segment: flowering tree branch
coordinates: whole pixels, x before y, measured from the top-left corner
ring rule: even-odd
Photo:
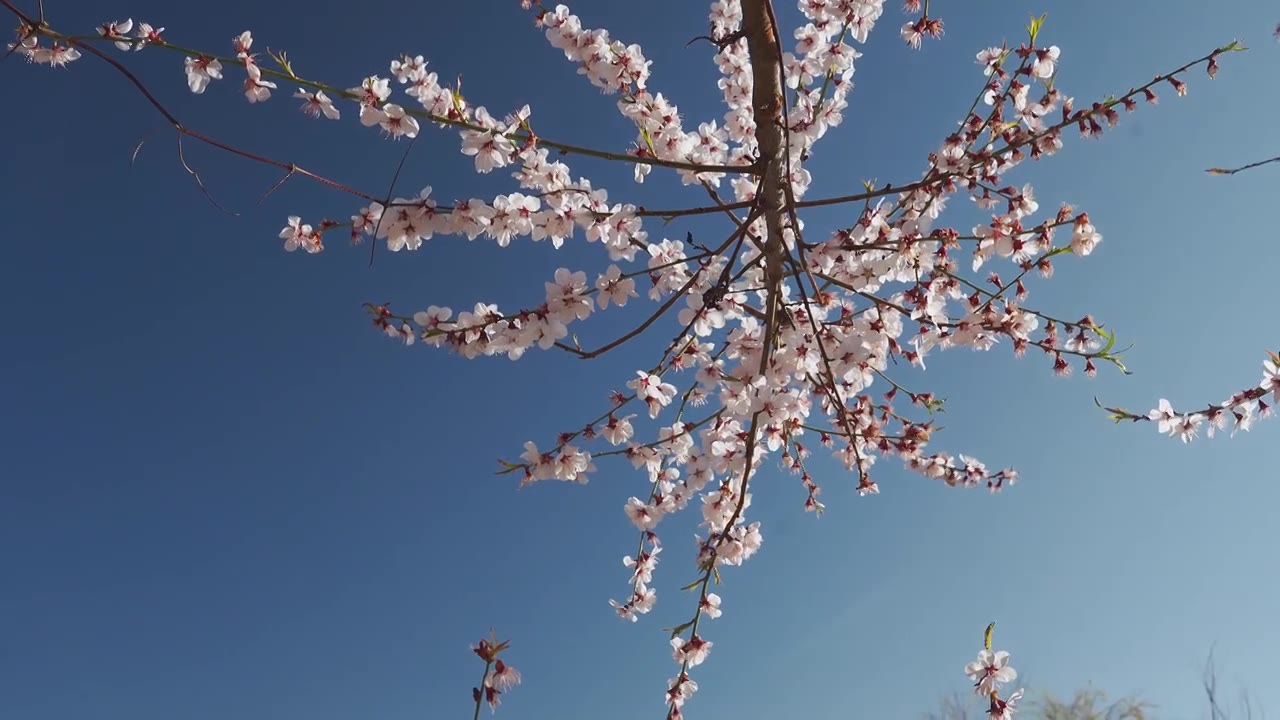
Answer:
[[[725,114],[690,129],[673,101],[649,87],[652,63],[639,47],[587,26],[565,6],[522,0],[536,27],[593,86],[617,98],[617,109],[636,129],[628,148],[598,149],[545,138],[535,132],[529,105],[498,116],[463,97],[460,82],[444,84],[421,55],[392,59],[388,78],[373,74],[349,88],[300,75],[284,53],[268,53],[275,67],[260,66],[249,30],[232,39],[233,55],[204,52],[173,43],[148,23],[110,22],[85,35],[66,33],[0,0],[19,21],[12,51],[37,64],[63,68],[88,52],[125,77],[179,134],[281,171],[311,179],[365,202],[346,219],[289,217],[279,236],[286,250],[320,253],[325,234],[343,227],[353,243],[383,239],[389,252],[417,251],[436,236],[487,238],[503,248],[516,242],[595,243],[606,258],[590,271],[559,267],[537,298],[514,312],[480,300],[461,312],[435,305],[404,313],[380,302],[365,305],[376,329],[404,344],[440,347],[469,358],[556,349],[587,360],[637,340],[674,311],[676,334],[653,354],[593,420],[559,433],[546,451],[530,440],[519,459],[501,461],[501,473],[518,475],[522,485],[547,479],[586,483],[599,459],[618,455],[647,477],[649,492],[622,505],[639,534],[635,556],[627,557],[629,595],[611,603],[620,616],[634,621],[654,607],[653,577],[662,545],[657,529],[666,517],[696,505],[701,511],[690,620],[670,630],[673,657],[679,668],[665,695],[668,720],[678,720],[697,685],[689,673],[708,657],[707,624],[721,614],[721,571],[749,560],[764,542],[760,523],[750,519],[751,484],[772,456],[802,480],[805,511],[821,512],[820,487],[807,470],[811,447],[824,447],[856,480],[857,495],[878,494],[877,461],[895,456],[910,470],[953,486],[1004,489],[1019,477],[1014,469],[992,470],[973,456],[929,451],[941,402],[931,391],[907,391],[891,370],[899,362],[920,367],[933,349],[990,349],[1006,341],[1016,356],[1038,347],[1059,376],[1107,362],[1126,373],[1113,333],[1090,314],[1059,315],[1026,306],[1033,277],[1051,278],[1055,262],[1089,256],[1103,238],[1088,216],[1065,205],[1043,218],[1033,187],[1005,181],[1020,164],[1057,154],[1073,127],[1083,137],[1100,137],[1164,85],[1183,96],[1187,71],[1203,65],[1212,79],[1220,56],[1244,48],[1233,42],[1117,96],[1079,104],[1056,86],[1060,49],[1039,41],[1044,18],[1032,18],[1023,44],[985,48],[975,56],[982,81],[967,112],[926,161],[918,179],[865,186],[863,192],[813,198],[806,162],[844,117],[858,50],[883,15],[883,0],[805,0],[803,26],[783,34],[770,0],[714,0],[708,22]],[[201,95],[232,67],[243,71],[243,97],[258,105],[284,84],[310,116],[340,122],[343,104],[354,109],[362,126],[413,142],[426,125],[455,133],[478,173],[509,171],[519,190],[440,204],[431,185],[405,197],[393,197],[400,170],[385,196],[363,192],[290,163],[232,146],[186,127],[110,49],[130,53],[153,47],[181,56],[188,89]],[[569,155],[625,162],[638,184],[654,169],[706,193],[709,204],[659,210],[619,201],[566,164]],[[1244,430],[1280,396],[1280,357],[1270,356],[1261,383],[1203,411],[1179,415],[1165,402],[1147,415],[1107,407],[1116,420],[1148,420],[1188,441],[1203,420],[1220,429],[1230,413]],[[1000,685],[1015,679],[1006,653],[992,652],[989,632],[982,654],[966,669],[993,718],[1009,718],[1022,694],[1000,695]],[[657,307],[644,320],[595,349],[582,349],[574,327],[642,296]],[[493,638],[473,648],[486,663],[482,683],[473,689],[476,714],[520,679],[497,655],[507,646]],[[720,241],[650,237],[653,221],[716,215],[729,221]],[[908,0],[900,37],[913,47],[944,32],[928,3]],[[805,239],[804,210],[848,204],[856,220],[820,239]],[[991,219],[965,228],[942,225],[944,206],[956,195],[974,201]],[[977,276],[984,264],[1010,268]]]

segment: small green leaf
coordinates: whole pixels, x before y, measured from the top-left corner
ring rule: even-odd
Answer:
[[[1117,423],[1127,420],[1131,420],[1137,417],[1128,411],[1120,408],[1113,408],[1104,406],[1095,396],[1094,401],[1096,406],[1108,412],[1107,418]]]
[[[671,638],[675,638],[682,634],[685,630],[692,626],[693,622],[689,621],[675,627],[671,629]]]
[[[992,621],[987,627],[984,634],[984,648],[989,651],[992,647],[992,641],[993,633],[996,623]]]
[[[1113,356],[1107,356],[1105,359],[1114,364],[1123,374],[1128,375],[1133,374],[1123,363],[1119,357]]]
[[[649,152],[655,157],[657,156],[656,150],[653,143],[652,138],[648,130],[642,127],[640,128],[642,137]]]
[[[1108,355],[1115,343],[1116,337],[1114,331],[1106,330],[1101,326],[1094,326],[1090,329],[1097,335],[1106,340],[1106,345],[1099,351],[1099,355],[1104,357]]]
[[[458,75],[455,87],[450,94],[453,106],[459,116],[465,117],[464,107],[465,103],[461,93],[462,77]]]
[[[285,51],[281,51],[277,53],[268,48],[267,53],[281,68],[291,79],[298,79],[288,59]]]
[[[1034,46],[1039,32],[1043,25],[1047,16],[1047,12],[1038,17],[1033,16],[1027,29],[1030,37],[1030,44]]]

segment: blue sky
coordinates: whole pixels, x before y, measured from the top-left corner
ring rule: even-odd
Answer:
[[[336,240],[322,256],[286,255],[275,235],[287,214],[347,216],[352,199],[297,181],[256,204],[278,177],[269,170],[189,144],[186,155],[233,217],[216,210],[186,177],[162,120],[110,69],[87,58],[62,72],[7,61],[0,73],[10,109],[0,120],[9,144],[0,172],[8,220],[0,264],[0,319],[6,329],[0,397],[0,558],[4,715],[25,720],[296,719],[463,717],[481,669],[466,647],[492,626],[514,642],[508,657],[526,676],[500,716],[658,718],[672,665],[662,630],[689,614],[692,545],[670,530],[658,577],[659,609],[636,625],[616,621],[606,602],[627,590],[620,558],[635,548],[621,505],[643,483],[626,464],[609,462],[587,487],[547,484],[518,492],[494,461],[590,418],[666,333],[589,365],[560,354],[473,361],[382,340],[367,324],[361,302],[389,300],[402,309],[536,298],[555,267],[594,264],[599,252],[436,240],[415,254],[369,256]],[[1043,38],[1064,49],[1059,86],[1082,101],[1122,91],[1238,37],[1254,50],[1226,58],[1215,82],[1193,73],[1188,97],[1143,108],[1100,141],[1070,138],[1064,153],[1009,177],[1034,183],[1043,208],[1067,201],[1087,211],[1106,239],[1090,259],[1059,262],[1054,280],[1032,284],[1031,305],[1073,316],[1090,312],[1120,333],[1134,376],[1053,378],[1043,357],[960,351],[934,357],[922,382],[949,401],[937,448],[1019,468],[1024,481],[1002,496],[952,490],[885,463],[879,497],[858,499],[851,479],[829,463],[817,465],[829,513],[815,522],[796,480],[780,472],[761,478],[753,508],[765,523],[763,552],[724,578],[725,613],[706,633],[716,644],[687,712],[699,718],[915,716],[956,688],[989,620],[1033,688],[1066,691],[1090,683],[1116,693],[1140,692],[1174,718],[1200,717],[1199,666],[1214,647],[1225,686],[1249,689],[1266,709],[1280,708],[1275,532],[1277,427],[1266,421],[1247,435],[1184,446],[1143,427],[1109,425],[1091,397],[1143,411],[1161,397],[1193,407],[1257,382],[1264,349],[1276,349],[1274,171],[1214,179],[1201,170],[1271,156],[1280,145],[1273,2],[1095,2],[935,3],[948,31],[915,53],[896,38],[902,15],[892,6],[859,61],[848,117],[810,164],[817,194],[913,176],[967,106],[980,78],[973,53],[1006,37],[1016,43],[1029,13],[1050,12]],[[352,86],[403,51],[424,54],[444,77],[463,72],[467,97],[500,112],[531,102],[540,134],[584,145],[620,148],[633,136],[628,123],[549,47],[514,0],[430,6],[367,0],[354,9],[295,0],[200,3],[46,1],[54,26],[87,29],[113,16],[152,21],[180,44],[226,52],[235,33],[252,28],[259,45],[288,51],[301,74]],[[304,118],[287,97],[250,107],[228,81],[197,97],[187,93],[176,56],[143,51],[129,64],[189,126],[374,190],[385,187],[402,150],[346,118],[338,125]],[[699,121],[722,114],[708,50],[682,46],[705,28],[704,4],[595,2],[574,7],[587,23],[643,45],[654,62],[653,83]],[[491,195],[513,183],[471,173],[452,133],[425,132],[401,181],[407,193],[429,183],[445,198]],[[640,202],[673,206],[701,201],[661,171],[636,190],[624,169],[571,158],[571,167]],[[832,209],[807,218],[820,231],[852,219]]]

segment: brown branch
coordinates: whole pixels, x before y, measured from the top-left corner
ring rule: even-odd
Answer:
[[[1195,66],[1208,61],[1223,53],[1238,50],[1235,43],[1215,49],[1211,53],[1186,63],[1170,72],[1156,76],[1151,81],[1131,89],[1123,95],[1075,112],[1069,117],[1036,133],[1030,134],[1017,143],[1008,144],[990,152],[990,157],[998,157],[1009,153],[1068,126],[1090,118],[1103,111],[1118,105],[1171,78]],[[795,209],[817,207],[860,202],[899,193],[905,193],[946,181],[962,174],[956,171],[938,172],[931,168],[923,179],[900,185],[886,184],[883,188],[854,194],[811,200],[801,200],[792,204]],[[715,213],[723,209],[714,205],[690,208],[650,210],[643,209],[636,215],[668,218]],[[1280,156],[1261,163],[1257,163],[1234,170],[1224,170],[1216,174],[1227,174],[1275,161],[1280,163]],[[750,202],[745,201],[726,205],[730,209],[741,209],[749,206]],[[750,4],[756,0],[745,0],[744,8]]]
[[[312,172],[293,163],[277,160],[232,146],[186,126],[156,98],[140,79],[121,63],[92,45],[77,39],[67,39],[68,43],[98,57],[123,75],[166,120],[180,136],[184,135],[206,144],[250,160],[282,169],[294,174],[299,174],[329,187],[370,201],[379,201],[377,197]],[[25,21],[25,17],[7,0],[0,0],[1,4],[12,11]]]
[[[180,133],[176,136],[177,140],[178,156],[181,164],[186,172],[191,176],[208,201],[220,210],[226,214],[234,216],[239,214],[227,209],[216,200],[209,191],[198,172],[190,166],[185,157],[184,147],[182,141],[184,135]]]
[[[794,203],[795,208],[807,208],[859,202],[895,194],[913,191],[945,180],[958,174],[952,172],[941,174],[914,182],[901,185],[886,184],[882,189],[849,195],[809,200],[800,200]],[[732,210],[743,209],[751,206],[753,201],[739,201],[721,206],[703,206],[688,208],[651,210],[642,208],[636,214],[642,217],[656,217],[669,218],[716,213],[726,208]]]
[[[767,229],[763,245],[765,281],[768,288],[765,310],[767,320],[764,329],[760,373],[764,375],[772,355],[772,346],[776,338],[781,298],[781,286],[784,279],[784,220],[787,209],[787,194],[784,184],[790,181],[785,172],[788,160],[782,130],[784,125],[782,73],[779,50],[770,0],[744,0],[743,5],[743,28],[749,51],[753,80],[752,103],[761,176],[760,189],[756,198]]]
[[[385,207],[390,204],[394,192],[394,188],[401,174],[410,153],[419,135],[415,134],[410,140],[400,160],[384,199],[382,203]],[[382,223],[387,214],[385,211],[379,215],[379,218],[372,233],[374,240],[370,242],[370,251],[369,266],[372,267],[377,244],[376,239]]]
[[[1233,175],[1240,172],[1280,161],[1280,156],[1247,164],[1236,168],[1221,168],[1217,167],[1208,169],[1204,172],[1215,175]]]
[[[594,350],[586,351],[568,345],[557,341],[554,346],[578,356],[581,359],[591,359],[599,356],[621,345],[642,333],[662,316],[696,284],[703,268],[699,268],[681,288],[675,292],[652,314],[645,321],[622,336]],[[710,256],[716,256],[725,251],[731,244],[740,239],[755,216],[754,211],[749,217],[747,222],[742,225],[720,246],[710,252]]]

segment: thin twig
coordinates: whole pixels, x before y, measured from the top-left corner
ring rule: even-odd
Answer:
[[[185,135],[204,143],[250,160],[300,174],[334,189],[371,201],[379,200],[375,196],[355,189],[307,170],[295,164],[278,160],[247,151],[227,144],[187,127],[155,97],[145,85],[131,71],[118,61],[90,44],[76,39],[69,39],[68,43],[96,56],[106,62],[123,75],[166,120],[180,135]],[[0,0],[0,4],[16,11],[8,0]]]
[[[1233,175],[1240,172],[1280,161],[1280,156],[1247,164],[1236,168],[1208,168],[1205,172],[1215,175]]]
[[[181,164],[189,175],[193,178],[199,188],[209,202],[223,212],[229,215],[236,216],[239,214],[229,210],[219,203],[211,194],[197,171],[192,168],[186,160],[182,141],[184,135],[180,133],[177,135],[178,155]]]
[[[395,186],[406,162],[409,154],[416,141],[418,136],[416,133],[410,140],[400,160],[392,179],[383,203],[384,207],[391,201]],[[385,210],[380,215],[373,231],[373,239],[370,243],[370,251],[369,268],[373,265],[375,251],[377,246],[376,239],[383,220],[387,214]]]

